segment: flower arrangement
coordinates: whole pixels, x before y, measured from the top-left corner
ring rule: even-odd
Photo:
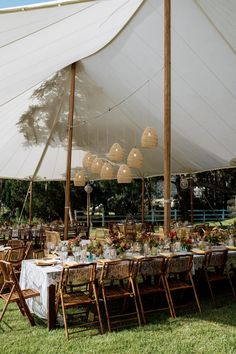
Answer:
[[[218,244],[223,243],[227,240],[229,235],[228,236],[228,231],[220,229],[216,227],[209,231],[205,231],[205,233],[203,239],[211,244]]]
[[[98,257],[100,257],[103,253],[103,246],[101,242],[97,240],[92,240],[94,241],[91,241],[87,248],[87,250]]]
[[[111,247],[114,247],[116,250],[118,254],[124,252],[130,248],[130,244],[127,242],[124,234],[118,231],[114,232],[109,231],[109,236],[106,237],[106,244]]]
[[[151,247],[157,247],[161,244],[162,240],[160,235],[152,232],[148,232],[145,231],[137,233],[136,240],[136,241],[144,244],[146,243]]]
[[[183,249],[187,251],[191,251],[193,245],[193,241],[191,237],[189,238],[184,238],[180,241],[181,243],[182,250]]]
[[[68,240],[68,243],[71,248],[74,246],[80,246],[80,242],[81,240],[80,236],[75,236],[77,237]]]

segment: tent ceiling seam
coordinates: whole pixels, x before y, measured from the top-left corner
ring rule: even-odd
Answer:
[[[234,54],[235,55],[236,55],[236,51],[235,49],[230,43],[219,29],[211,19],[199,3],[198,0],[193,0],[195,3],[199,8],[204,15],[214,28],[221,37],[223,40],[228,46],[232,51]]]

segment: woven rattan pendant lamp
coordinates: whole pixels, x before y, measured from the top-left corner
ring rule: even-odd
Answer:
[[[129,167],[136,168],[141,168],[143,164],[143,156],[141,152],[138,148],[132,148],[132,149],[129,154],[127,160],[127,164]]]
[[[85,176],[83,170],[80,171],[75,174],[74,181],[74,186],[85,186]]]
[[[104,163],[104,162],[101,158],[95,157],[95,158],[92,163],[91,168],[91,172],[95,174],[100,174],[101,172],[102,167]]]
[[[118,162],[122,161],[124,156],[124,152],[122,147],[121,147],[119,143],[114,143],[111,147],[108,154],[108,157],[111,161]]]
[[[157,134],[155,128],[150,127],[146,127],[142,135],[141,140],[141,144],[142,148],[147,148],[149,149],[157,147],[158,143],[158,139]]]
[[[84,157],[82,163],[84,168],[90,169],[93,161],[94,159],[93,154],[92,156],[91,152],[87,152]]]
[[[119,168],[117,175],[117,179],[118,183],[131,183],[132,179],[132,177],[130,169],[126,164],[122,164]]]
[[[104,164],[101,169],[100,177],[105,180],[109,180],[113,178],[113,169],[112,165],[108,162],[104,163]]]

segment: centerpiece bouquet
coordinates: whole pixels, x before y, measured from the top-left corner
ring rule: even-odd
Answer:
[[[103,244],[98,240],[92,240],[89,245],[88,244],[87,250],[93,254],[97,257],[98,257],[102,256],[103,252]]]
[[[229,236],[228,231],[226,230],[221,229],[217,227],[216,227],[211,230],[205,232],[203,239],[209,243],[213,245],[217,245],[222,244],[226,242]]]
[[[130,244],[127,242],[124,234],[118,231],[111,231],[110,229],[109,236],[106,237],[106,244],[110,247],[112,247],[116,249],[117,253],[118,254],[122,253],[129,249],[130,248]]]

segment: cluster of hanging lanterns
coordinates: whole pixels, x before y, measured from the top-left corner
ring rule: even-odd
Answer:
[[[91,152],[87,152],[83,159],[83,167],[94,174],[99,176],[105,180],[109,180],[114,178],[114,173],[112,164],[108,161],[106,162],[102,159],[96,156],[94,157]],[[128,155],[127,160],[127,164],[121,164],[118,170],[117,175],[117,179],[118,183],[131,183],[132,179],[132,174],[130,168],[134,168],[139,169],[143,166],[143,156],[140,150],[136,148],[132,148]],[[151,127],[146,127],[142,134],[141,139],[141,148],[151,149],[157,147],[158,143],[158,139],[157,134],[155,129]],[[110,161],[117,163],[123,161],[124,157],[124,151],[119,143],[114,143],[111,147],[107,155]],[[85,175],[82,169],[81,171],[77,172],[74,178],[74,186],[85,186]]]

